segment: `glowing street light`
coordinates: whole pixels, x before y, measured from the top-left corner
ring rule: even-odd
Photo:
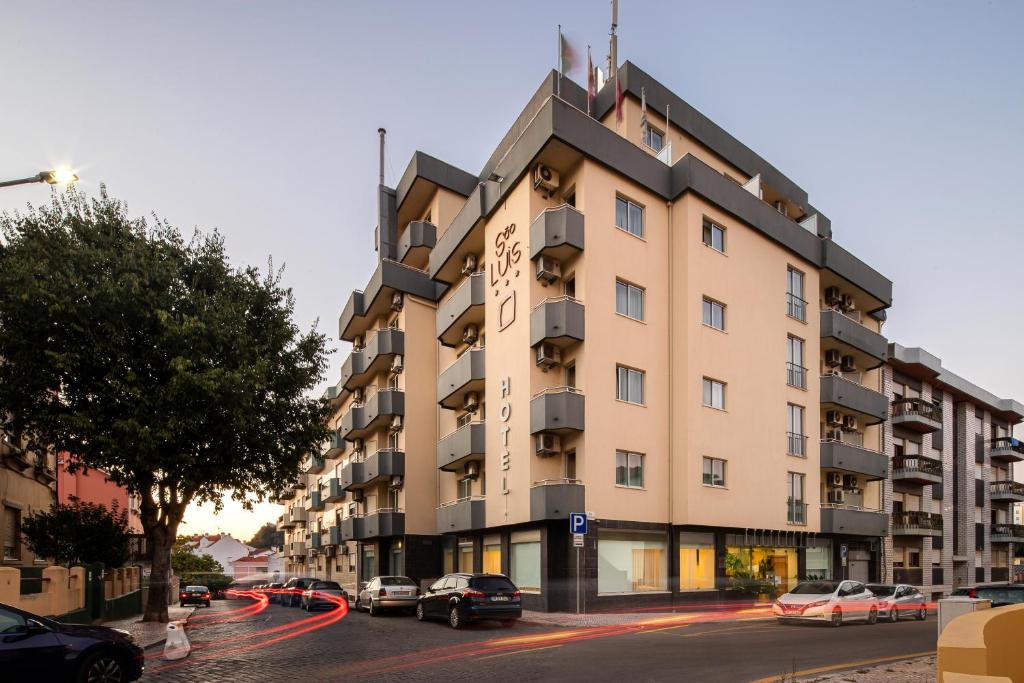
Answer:
[[[25,178],[0,182],[0,188],[33,183],[47,183],[52,185],[59,184],[72,184],[80,179],[69,167],[63,166],[51,170],[39,172],[38,174]]]

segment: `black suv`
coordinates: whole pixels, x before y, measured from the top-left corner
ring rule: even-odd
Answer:
[[[289,579],[279,591],[281,605],[292,607],[296,607],[301,606],[301,601],[302,593],[313,583],[319,580],[315,578],[305,577],[307,578],[295,578]]]
[[[144,653],[127,631],[100,626],[64,624],[0,603],[0,660],[3,672],[2,680],[12,681],[108,681],[112,683],[126,683],[140,678],[144,669]]]
[[[284,583],[278,582],[272,582],[274,583],[267,584],[263,586],[263,593],[267,594],[269,603],[279,602],[280,594],[280,590],[284,587]]]
[[[961,587],[952,591],[951,596],[962,596],[990,600],[992,608],[1024,603],[1024,584],[1015,584],[1001,583],[999,584],[982,584],[971,587]]]
[[[205,586],[192,585],[186,587],[179,592],[179,603],[182,607],[188,604],[204,605],[210,607],[211,594],[209,588]]]
[[[521,593],[506,576],[498,574],[480,574],[456,573],[447,575],[435,581],[419,599],[416,606],[416,616],[421,621],[431,618],[446,618],[452,628],[459,628],[469,621],[484,619],[498,620],[505,626],[513,626],[515,619],[522,617]]]

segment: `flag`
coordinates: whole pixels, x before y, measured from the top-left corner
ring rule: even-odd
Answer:
[[[576,52],[563,34],[559,31],[560,53],[560,73],[563,77],[575,70],[578,65],[578,58]]]
[[[590,116],[592,109],[592,103],[596,96],[597,89],[596,80],[596,76],[592,62],[590,46],[588,46],[588,52],[587,69],[588,73],[587,88],[587,112]]]
[[[641,88],[641,113],[640,122],[643,139],[646,143],[648,125],[647,112],[645,93],[645,88]]]
[[[620,82],[616,74],[615,85],[615,113],[616,125],[622,123],[624,115],[624,106],[623,108],[624,98]]]

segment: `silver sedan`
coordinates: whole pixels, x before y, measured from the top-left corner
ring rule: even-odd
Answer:
[[[403,576],[379,576],[371,579],[359,593],[354,607],[360,611],[367,610],[371,616],[376,616],[386,609],[406,609],[410,611],[415,610],[420,591],[416,583],[410,578]]]
[[[868,584],[867,588],[878,598],[878,618],[894,622],[902,618],[912,617],[923,621],[927,615],[927,600],[924,595],[913,586],[905,584]]]

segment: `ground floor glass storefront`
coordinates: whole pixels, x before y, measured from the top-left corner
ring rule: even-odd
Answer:
[[[598,594],[610,594],[656,592],[668,591],[668,539],[665,533],[629,530],[599,529],[598,534]]]

